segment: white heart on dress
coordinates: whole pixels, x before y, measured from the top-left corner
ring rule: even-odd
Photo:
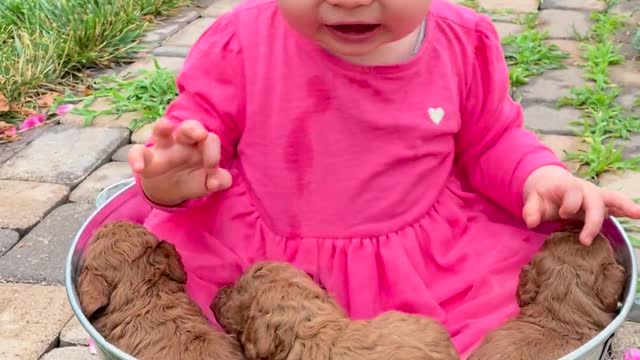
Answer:
[[[440,107],[436,108],[430,108],[428,109],[428,113],[430,118],[433,122],[434,124],[439,125],[444,117],[445,113],[444,109]]]

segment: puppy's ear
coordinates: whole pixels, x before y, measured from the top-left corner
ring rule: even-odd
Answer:
[[[154,250],[153,259],[154,263],[162,267],[165,275],[177,282],[182,284],[186,283],[186,274],[183,268],[180,257],[173,244],[161,240]]]
[[[250,317],[242,333],[241,341],[243,345],[245,354],[248,359],[265,359],[274,357],[279,346],[278,336],[275,329],[270,329],[268,323],[263,314],[258,314]]]
[[[519,282],[517,292],[517,298],[519,306],[522,307],[526,306],[530,304],[534,301],[537,296],[539,289],[537,277],[535,267],[530,264],[524,266],[519,276]]]
[[[105,279],[97,274],[93,271],[88,269],[83,269],[79,277],[78,284],[78,290],[80,303],[83,313],[89,318],[99,309],[108,305],[111,294],[111,290]]]
[[[620,297],[625,285],[626,275],[625,269],[617,263],[611,262],[602,266],[601,270],[596,278],[595,291],[604,308],[608,312],[616,312]]]

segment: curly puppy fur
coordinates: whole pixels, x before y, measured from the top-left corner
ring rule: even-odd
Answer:
[[[615,316],[624,286],[626,277],[624,268],[617,263],[611,246],[608,240],[601,236],[597,237],[592,245],[587,247],[580,244],[578,239],[579,229],[566,228],[548,237],[541,251],[521,271],[517,296],[521,311],[519,316],[509,321],[505,325],[488,335],[481,346],[470,356],[469,360],[555,360],[571,352],[590,340],[610,323]]]
[[[240,345],[234,338],[212,327],[198,308],[184,292],[186,277],[179,255],[170,243],[159,240],[142,226],[121,222],[104,225],[95,234],[86,251],[85,263],[78,280],[78,289],[81,307],[94,326],[109,342],[138,359],[188,359],[237,360],[244,359]]]
[[[337,303],[305,273],[288,264],[275,262],[262,262],[251,267],[233,286],[223,287],[211,306],[219,323],[230,333],[239,338],[248,360],[391,360],[440,360],[459,359],[446,331],[440,324],[428,318],[390,311],[370,321],[351,321]]]

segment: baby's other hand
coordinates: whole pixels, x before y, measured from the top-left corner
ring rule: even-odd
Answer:
[[[219,167],[220,155],[220,140],[216,135],[208,132],[200,122],[193,120],[188,120],[179,124],[177,128],[168,120],[160,120],[153,127],[152,138],[153,146],[136,145],[129,152],[129,163],[133,171],[139,176],[143,190],[149,199],[161,205],[170,206],[178,205],[184,201],[201,197],[211,193],[224,190],[231,185],[231,176],[228,171]]]
[[[590,245],[601,229],[604,220],[607,216],[626,217],[640,220],[640,207],[624,194],[617,192],[604,190],[585,180],[574,176],[569,171],[557,166],[544,166],[534,171],[526,180],[523,193],[525,205],[523,211],[523,218],[529,228],[533,228],[546,221],[567,220],[579,220],[584,221],[584,226],[580,236],[580,241],[586,245]]]

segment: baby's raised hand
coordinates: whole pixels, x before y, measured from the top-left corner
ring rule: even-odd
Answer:
[[[220,139],[214,134],[208,132],[200,122],[193,120],[188,120],[179,124],[177,128],[168,120],[160,120],[153,127],[152,138],[153,146],[136,145],[130,150],[128,159],[132,169],[139,177],[143,190],[150,200],[164,206],[172,206],[177,205],[187,200],[198,198],[214,192],[225,190],[231,185],[231,176],[228,171],[219,167],[220,157]]]
[[[534,171],[526,180],[524,190],[524,201],[523,218],[529,228],[534,228],[544,221],[567,220],[584,220],[584,226],[579,238],[583,244],[589,245],[598,234],[607,215],[640,219],[640,206],[636,205],[631,199],[622,193],[604,190],[585,180],[574,176],[568,171],[558,166],[544,166]]]

